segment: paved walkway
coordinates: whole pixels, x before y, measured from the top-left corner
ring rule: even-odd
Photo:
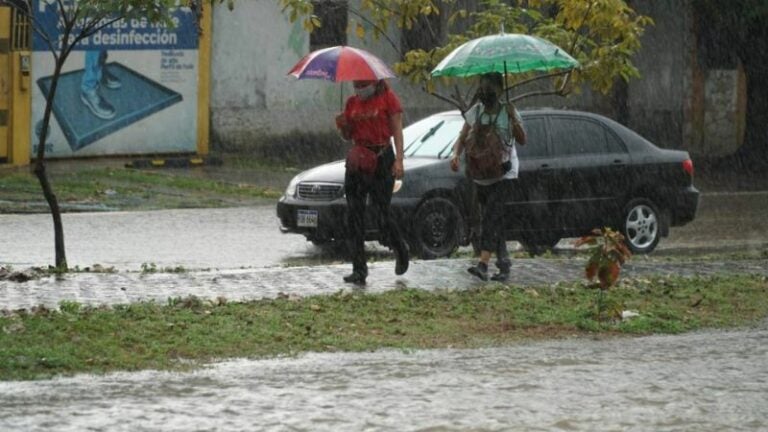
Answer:
[[[342,276],[350,271],[350,265],[340,265],[304,267],[278,267],[174,274],[168,273],[143,274],[137,273],[118,273],[112,274],[82,273],[48,277],[23,283],[0,281],[0,309],[12,310],[42,305],[55,308],[62,301],[73,301],[88,305],[121,304],[149,300],[165,303],[169,298],[192,296],[208,299],[224,298],[233,301],[273,298],[281,295],[298,296],[328,294],[355,287],[341,281]],[[439,289],[467,289],[484,285],[465,271],[472,261],[465,259],[447,259],[430,261],[413,261],[408,274],[398,277],[393,274],[394,261],[372,263],[365,292],[379,292],[406,287],[430,290]],[[656,262],[637,259],[625,266],[621,277],[629,278],[656,275],[674,275],[689,276],[719,274],[752,273],[768,276],[768,260],[747,260],[700,262]],[[583,280],[584,259],[540,259],[515,259],[510,284],[518,286],[536,286]]]

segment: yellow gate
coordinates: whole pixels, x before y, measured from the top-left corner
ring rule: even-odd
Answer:
[[[31,35],[29,21],[25,16],[9,7],[0,7],[0,164],[26,165],[30,162],[31,114],[31,93],[30,89],[31,65],[30,39]]]
[[[10,118],[11,96],[10,50],[11,44],[11,10],[7,7],[0,7],[0,163],[8,162],[10,151],[10,139],[9,128]]]

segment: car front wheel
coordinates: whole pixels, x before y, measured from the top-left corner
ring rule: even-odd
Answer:
[[[661,235],[660,224],[661,220],[659,211],[654,203],[647,199],[642,198],[631,200],[624,209],[623,216],[622,233],[625,238],[625,242],[632,252],[638,254],[646,254],[652,252],[658,244]]]
[[[459,210],[455,204],[448,199],[439,197],[429,199],[420,205],[413,220],[411,235],[409,241],[412,253],[424,259],[429,259],[446,257],[456,250],[458,246],[458,235],[461,218]]]

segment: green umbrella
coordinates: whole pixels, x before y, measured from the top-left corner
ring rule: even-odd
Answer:
[[[544,39],[531,35],[502,33],[495,35],[491,35],[471,40],[458,47],[442,60],[431,72],[432,77],[448,76],[465,77],[483,74],[491,72],[506,73],[523,73],[533,71],[549,71],[557,69],[572,69],[579,66],[579,62],[569,55],[561,48]]]

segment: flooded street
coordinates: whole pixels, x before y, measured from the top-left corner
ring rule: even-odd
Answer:
[[[706,430],[753,431],[768,430],[768,321],[755,329],[607,340],[571,339],[476,350],[382,351],[363,353],[309,354],[293,358],[225,361],[191,372],[127,372],[98,376],[87,375],[32,382],[0,382],[0,431],[318,431],[484,431],[533,430],[593,431],[699,431]],[[280,234],[273,206],[228,209],[66,214],[64,220],[70,265],[87,266],[97,263],[121,270],[116,274],[79,273],[46,277],[26,283],[4,282],[0,285],[1,308],[30,307],[41,303],[54,307],[63,299],[91,304],[111,304],[192,295],[208,298],[223,296],[233,300],[292,295],[328,294],[343,288],[340,279],[349,266],[326,256],[300,236]],[[657,254],[765,248],[768,243],[767,193],[705,195],[696,222],[673,230],[660,244]],[[22,268],[54,261],[50,215],[0,215],[0,264]],[[368,292],[402,288],[465,288],[478,285],[464,270],[468,258],[414,262],[409,273],[395,279],[391,257],[372,262]],[[626,266],[626,277],[660,274],[696,275],[733,272],[767,274],[765,259],[697,262],[649,260],[637,257]],[[583,260],[518,259],[511,284],[548,284],[582,278]],[[160,268],[180,266],[206,271],[143,274],[136,271],[149,262]],[[303,264],[288,270],[282,266]]]
[[[45,382],[0,382],[0,431],[243,431],[247,430],[338,431],[507,431],[512,430],[621,431],[756,431],[768,429],[768,324],[759,328],[748,331],[694,333],[680,336],[657,336],[599,341],[581,339],[520,344],[516,346],[478,350],[388,351],[354,354],[311,354],[298,357],[256,361],[240,360],[217,364],[192,373],[144,372],[62,378]]]

